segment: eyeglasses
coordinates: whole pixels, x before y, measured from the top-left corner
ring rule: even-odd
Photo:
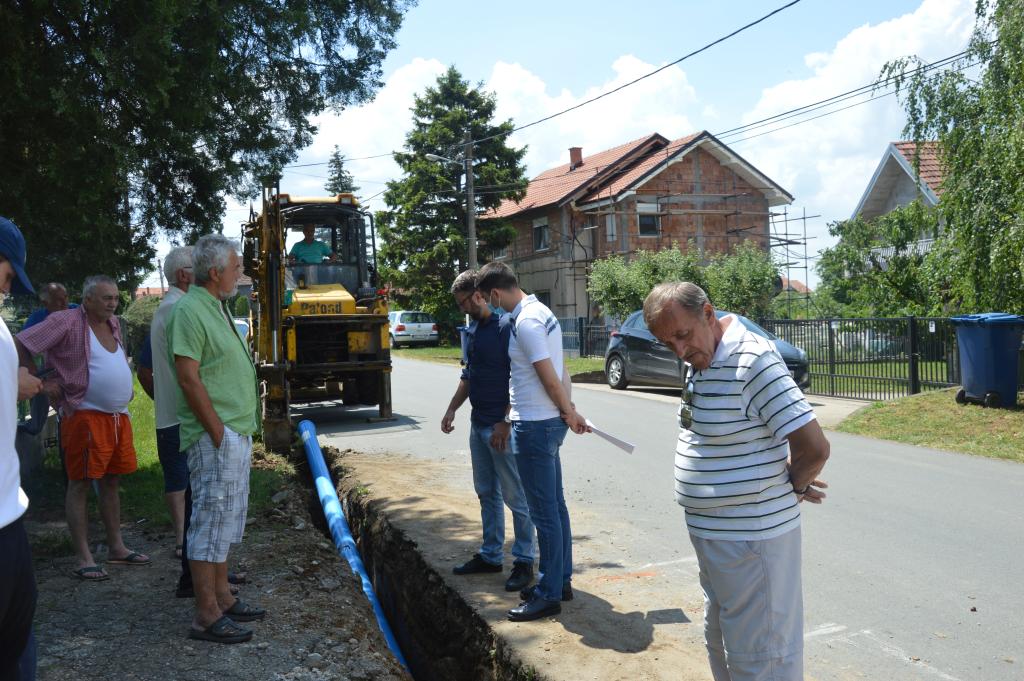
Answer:
[[[677,417],[680,428],[689,430],[692,426],[693,420],[693,396],[694,398],[693,368],[691,364],[686,364],[680,404],[677,413]]]

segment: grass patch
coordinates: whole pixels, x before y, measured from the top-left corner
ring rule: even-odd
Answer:
[[[1024,409],[989,409],[973,404],[959,405],[954,402],[955,389],[924,393],[887,402],[876,402],[854,413],[839,425],[839,431],[900,442],[990,457],[1024,462],[1024,452],[1020,445],[1024,432]],[[1024,394],[1020,394],[1018,401],[1024,404]]]
[[[145,520],[150,527],[171,528],[171,522],[164,498],[163,472],[157,455],[156,446],[154,404],[136,381],[134,398],[129,406],[138,465],[137,472],[122,477],[120,489],[122,523],[132,523]],[[57,454],[54,450],[48,454],[32,479],[24,481],[31,500],[30,511],[36,519],[55,519],[63,517],[65,486],[65,475]],[[249,513],[258,512],[270,506],[270,497],[283,486],[284,481],[295,474],[295,469],[286,458],[267,452],[258,441],[254,446],[250,485]],[[89,494],[89,517],[94,520],[98,518],[95,494]]]
[[[392,355],[397,357],[422,360],[445,364],[459,365],[461,358],[461,348],[453,346],[439,346],[437,347],[423,347],[392,349]],[[604,359],[596,357],[570,357],[565,360],[571,376],[592,371],[604,371]]]

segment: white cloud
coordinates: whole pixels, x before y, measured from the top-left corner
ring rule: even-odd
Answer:
[[[744,142],[726,142],[796,196],[795,206],[806,206],[809,214],[820,214],[824,217],[808,224],[808,232],[819,238],[808,248],[812,252],[831,244],[825,227],[828,221],[850,217],[888,143],[901,137],[905,116],[893,96]],[[930,62],[957,53],[965,47],[974,23],[974,2],[970,0],[925,0],[916,11],[875,25],[860,26],[838,41],[832,51],[809,53],[804,60],[812,75],[802,79],[785,81],[764,90],[758,104],[742,118],[748,123],[871,83],[877,78],[885,62],[907,55],[917,55]],[[793,121],[788,121],[752,132],[761,132]]]

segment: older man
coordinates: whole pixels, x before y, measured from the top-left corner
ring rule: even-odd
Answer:
[[[154,315],[150,330],[149,343],[142,354],[145,358],[140,358],[138,371],[140,383],[154,401],[157,451],[164,477],[165,498],[175,531],[177,557],[181,558],[184,532],[185,494],[189,478],[187,455],[180,450],[179,421],[177,414],[178,388],[175,371],[167,351],[166,330],[167,323],[176,304],[186,294],[193,279],[192,246],[173,248],[164,259],[164,273],[170,285]]]
[[[320,264],[325,257],[333,261],[336,257],[329,245],[315,239],[315,225],[306,223],[303,227],[304,240],[294,243],[289,253],[289,264]]]
[[[87,510],[88,491],[93,480],[98,482],[100,515],[106,530],[109,564],[134,566],[150,564],[149,557],[126,548],[120,530],[119,476],[135,472],[137,465],[130,420],[127,407],[133,396],[133,381],[115,313],[119,300],[117,284],[110,278],[100,274],[84,280],[82,308],[53,312],[43,322],[18,334],[16,339],[22,366],[34,368],[32,355],[45,353],[48,367],[54,369],[56,381],[47,380],[43,385],[59,409],[62,420],[61,436],[68,482],[65,510],[77,561],[73,574],[81,579],[95,581],[109,578],[107,572],[97,565],[89,548]]]
[[[680,435],[676,444],[675,485],[677,502],[686,509],[686,523],[698,560],[705,601],[705,635],[712,675],[716,681],[798,681],[803,679],[803,616],[801,574],[800,501],[822,503],[826,484],[817,478],[829,455],[829,445],[813,413],[771,342],[748,331],[733,314],[718,319],[705,291],[690,282],[660,284],[646,298],[642,312],[651,332],[687,363],[687,375],[679,412]]]
[[[68,292],[63,284],[56,282],[51,282],[40,288],[39,299],[43,303],[43,307],[37,309],[30,314],[21,330],[29,328],[45,320],[51,313],[78,307],[74,304],[68,305]]]
[[[15,344],[4,321],[0,319],[0,557],[0,668],[0,679],[18,679],[19,656],[23,656],[21,669],[25,677],[34,678],[34,650],[29,643],[37,593],[29,542],[21,520],[29,501],[20,484],[19,458],[15,448],[17,400],[28,398],[39,392],[42,383],[23,367],[19,368]],[[25,271],[26,247],[21,231],[9,220],[0,216],[0,294],[5,295],[12,291],[30,295],[33,291]]]
[[[218,234],[203,236],[193,248],[194,283],[174,308],[166,333],[169,357],[173,358],[181,393],[178,403],[181,451],[187,451],[193,506],[186,542],[196,600],[196,612],[188,635],[192,638],[223,643],[240,643],[251,639],[252,631],[236,624],[262,619],[266,612],[234,598],[229,587],[227,564],[230,545],[242,541],[248,502],[252,436],[256,430],[258,405],[255,367],[226,307],[226,301],[235,295],[242,267],[233,242]]]

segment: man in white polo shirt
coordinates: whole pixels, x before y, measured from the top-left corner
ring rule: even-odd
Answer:
[[[817,478],[829,455],[829,445],[812,411],[774,347],[767,340],[748,331],[733,314],[718,320],[704,290],[689,282],[660,284],[648,295],[642,312],[652,334],[687,362],[687,374],[678,415],[680,428],[675,460],[676,501],[686,509],[687,527],[698,559],[705,600],[705,637],[714,681],[799,681],[803,679],[803,615],[801,573],[800,501],[822,503],[826,484]]]
[[[572,569],[570,521],[564,497],[559,449],[568,428],[579,434],[588,430],[585,420],[570,401],[571,384],[564,368],[560,325],[550,309],[520,289],[514,273],[505,263],[491,262],[479,272],[478,289],[491,303],[512,314],[513,324],[509,350],[511,368],[509,421],[512,425],[512,448],[526,495],[531,518],[537,530],[539,553],[539,580],[536,585],[521,592],[523,603],[507,612],[511,621],[530,621],[560,613],[560,601],[572,599],[571,582]]]

